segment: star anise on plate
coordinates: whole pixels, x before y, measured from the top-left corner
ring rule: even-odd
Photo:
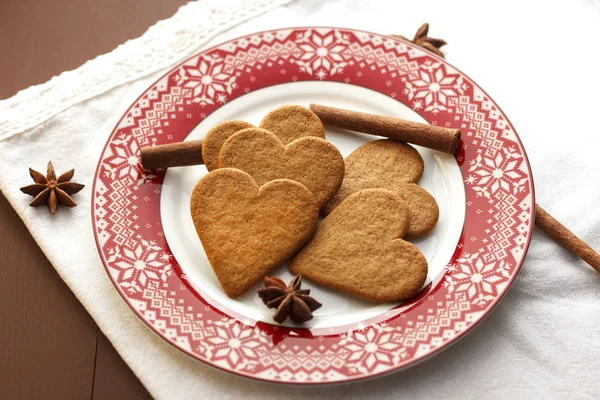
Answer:
[[[310,289],[300,289],[301,285],[301,276],[297,274],[287,286],[281,279],[273,277],[265,277],[264,282],[265,288],[259,290],[258,294],[267,307],[277,309],[273,318],[276,322],[281,323],[285,321],[288,317],[293,321],[297,323],[302,323],[313,318],[312,312],[319,308],[323,305],[310,296]]]
[[[30,204],[33,208],[47,203],[50,213],[55,214],[58,204],[69,207],[75,207],[76,205],[71,196],[84,188],[83,184],[76,183],[71,181],[74,175],[74,169],[64,173],[57,178],[55,172],[52,162],[50,161],[48,164],[46,176],[37,171],[29,168],[30,175],[35,183],[24,187],[20,188],[22,192],[35,197]]]
[[[432,38],[428,36],[429,24],[425,22],[418,30],[412,40],[410,40],[405,37],[401,35],[392,35],[409,41],[439,56],[444,58],[444,54],[438,49],[447,44],[443,39]]]

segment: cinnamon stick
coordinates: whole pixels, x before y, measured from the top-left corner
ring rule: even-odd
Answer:
[[[202,140],[193,140],[191,141],[181,142],[155,146],[141,147],[140,152],[141,164],[144,169],[153,169],[173,167],[197,165],[203,164],[202,153]]]
[[[320,118],[324,125],[385,137],[394,140],[407,142],[441,151],[447,153],[454,154],[459,146],[461,131],[457,129],[452,129],[409,121],[390,117],[347,110],[315,104],[310,104],[309,108]]]
[[[600,255],[593,249],[543,209],[543,208],[536,204],[535,225],[541,230],[549,236],[556,242],[579,257],[593,268],[600,273]]]

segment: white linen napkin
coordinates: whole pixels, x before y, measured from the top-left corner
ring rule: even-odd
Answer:
[[[474,79],[501,105],[522,138],[534,172],[537,201],[596,249],[600,249],[600,169],[597,164],[600,141],[596,120],[600,106],[600,46],[600,5],[592,0],[561,2],[507,0],[495,3],[472,1],[415,1],[333,0],[325,1],[205,0],[182,7],[173,18],[158,23],[142,36],[73,70],[0,103],[0,187],[50,261],[151,394],[159,399],[314,398],[358,399],[363,398],[509,398],[513,397],[592,398],[600,396],[598,322],[600,318],[600,276],[580,260],[553,243],[539,231],[534,234],[526,262],[508,295],[479,327],[448,350],[405,371],[359,384],[324,387],[287,387],[256,382],[223,373],[185,355],[162,340],[134,315],[110,282],[98,256],[92,231],[90,209],[92,180],[99,155],[116,122],[138,95],[169,67],[205,47],[246,33],[289,26],[310,25],[340,26],[410,36],[423,21],[431,22],[430,35],[447,39],[446,58]],[[46,209],[28,207],[29,198],[17,189],[31,182],[26,167],[44,171],[47,160],[52,160],[58,172],[76,168],[75,180],[87,186],[75,196],[78,206],[49,216]]]

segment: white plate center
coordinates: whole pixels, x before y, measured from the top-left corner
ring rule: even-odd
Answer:
[[[266,308],[256,294],[262,283],[238,299],[231,299],[225,295],[209,263],[201,243],[196,233],[189,209],[191,194],[195,184],[208,172],[204,166],[169,168],[164,179],[161,197],[161,218],[166,239],[173,254],[192,285],[209,303],[228,314],[239,318],[272,323],[273,310]],[[276,107],[288,104],[308,105],[314,103],[392,116],[419,122],[426,123],[418,114],[394,99],[365,88],[341,83],[309,81],[284,84],[265,88],[245,95],[219,108],[198,125],[185,140],[202,139],[210,128],[223,120],[240,119],[258,125],[263,116]],[[450,155],[415,146],[424,160],[425,170],[419,184],[433,195],[440,209],[440,216],[437,226],[427,237],[415,242],[427,259],[429,267],[427,284],[441,273],[454,252],[462,231],[465,215],[465,195],[462,176],[455,159]],[[311,328],[331,328],[356,323],[379,316],[396,305],[392,304],[377,305],[322,287],[305,280],[302,287],[311,288],[311,294],[324,306],[315,312],[313,319],[302,325]],[[345,157],[362,144],[378,137],[352,133],[326,128],[326,138],[334,144]],[[269,275],[280,277],[288,283],[292,276],[285,266],[281,266]],[[289,326],[296,326],[292,323],[285,323]]]

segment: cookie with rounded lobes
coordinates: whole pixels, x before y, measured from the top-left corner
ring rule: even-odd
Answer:
[[[384,139],[369,142],[359,147],[345,159],[345,175],[344,180],[339,190],[332,200],[325,206],[324,213],[328,214],[346,198],[353,193],[370,188],[382,188],[394,191],[401,195],[408,203],[412,222],[406,237],[415,238],[422,237],[431,231],[436,225],[439,215],[439,209],[435,200],[429,193],[417,185],[408,185],[408,183],[415,183],[421,178],[424,167],[423,161],[416,149],[405,143]]]
[[[298,274],[317,283],[376,303],[399,302],[412,298],[420,291],[426,279],[428,267],[426,259],[416,246],[402,239],[409,226],[409,211],[403,199],[396,193],[383,189],[367,189],[351,195],[346,199],[321,222],[314,237],[293,259],[289,268],[293,274]]]
[[[439,208],[436,201],[431,194],[417,184],[411,183],[398,184],[396,188],[388,187],[387,189],[392,190],[401,196],[408,206],[410,217],[410,221],[409,228],[406,234],[405,238],[410,239],[420,238],[432,231],[436,225],[439,218]]]
[[[398,182],[407,183],[417,183],[423,174],[424,166],[422,158],[414,148],[406,143],[393,141],[388,139],[369,141],[359,147],[345,158],[345,174],[344,181],[338,193],[327,206],[324,210],[326,214],[330,213],[338,204],[351,194],[364,189],[380,187]]]
[[[297,105],[286,105],[277,108],[269,112],[262,120],[259,127],[270,131],[276,134],[285,145],[300,137],[311,136],[325,138],[325,130],[321,121],[317,115],[308,108]]]
[[[219,168],[237,168],[250,174],[260,185],[275,179],[286,178],[302,183],[314,194],[319,208],[324,207],[338,191],[344,176],[344,161],[342,155],[334,145],[324,139],[315,137],[303,137],[295,140],[285,145],[275,134],[260,128],[249,128],[235,133],[223,144],[219,157]]]
[[[225,168],[216,170],[204,176],[196,185],[192,193],[190,207],[192,219],[209,261],[225,293],[232,298],[238,297],[258,283],[275,267],[296,253],[313,235],[317,225],[319,211],[313,194],[304,186],[298,182],[286,179],[275,180],[259,186],[250,175],[240,170]]]
[[[233,134],[240,130],[253,127],[255,126],[245,121],[237,120],[230,120],[218,124],[208,131],[202,143],[202,157],[208,171],[214,170],[218,168],[218,159],[220,150],[224,142]]]

